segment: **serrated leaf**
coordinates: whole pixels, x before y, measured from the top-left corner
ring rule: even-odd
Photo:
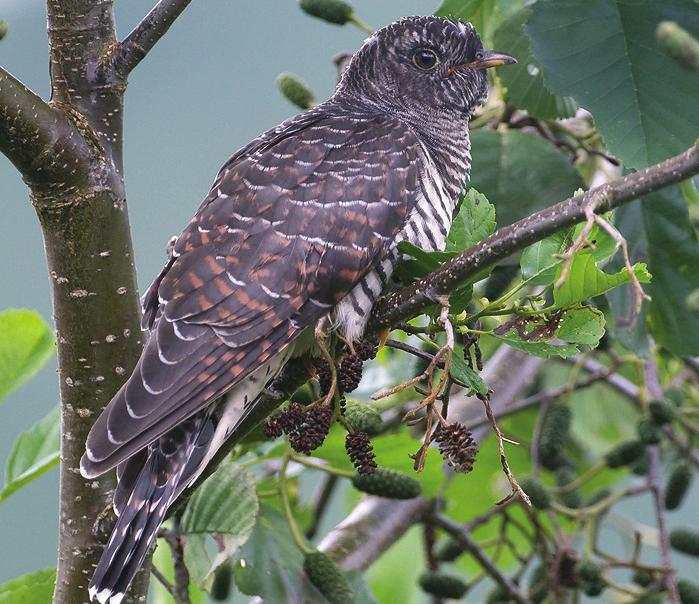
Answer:
[[[587,306],[565,310],[558,319],[558,324],[553,334],[548,335],[539,339],[526,339],[535,329],[546,325],[543,317],[539,318],[535,317],[526,325],[526,333],[522,334],[517,328],[513,327],[504,333],[492,333],[494,337],[514,348],[541,358],[549,358],[553,356],[568,358],[581,352],[578,345],[582,344],[595,348],[604,334],[605,319],[603,314],[598,310]]]
[[[526,29],[535,56],[543,68],[546,87],[555,94],[572,96],[593,114],[596,126],[611,152],[622,160],[627,167],[641,168],[656,163],[681,152],[693,144],[699,130],[699,113],[696,109],[699,86],[699,71],[688,69],[662,51],[656,39],[655,30],[659,22],[666,20],[679,22],[692,36],[699,37],[699,12],[693,0],[568,0],[540,0],[534,4]]]
[[[55,581],[55,569],[47,569],[26,574],[6,582],[0,585],[0,604],[51,604]]]
[[[648,327],[655,341],[680,357],[699,355],[699,313],[688,308],[688,295],[699,286],[699,245],[689,217],[687,208],[679,188],[674,186],[643,197],[640,201],[620,208],[617,212],[616,225],[627,240],[631,257],[635,260],[646,260],[654,279],[647,288],[652,300],[644,305],[648,316]],[[630,297],[623,289],[614,291],[610,300],[618,330],[628,330],[628,305],[624,304],[624,298]],[[628,340],[627,344],[637,351],[639,346],[647,346],[647,335],[639,318],[630,335],[639,335],[633,340]]]
[[[532,286],[549,284],[553,281],[556,266],[562,261],[554,256],[561,253],[569,243],[569,236],[566,230],[554,234],[529,246],[523,250],[520,260],[520,265],[523,279],[529,281]]]
[[[462,345],[456,345],[454,349],[450,366],[450,376],[456,383],[469,390],[469,393],[486,397],[490,389],[486,383],[476,371],[469,367],[464,359],[464,353]]]
[[[591,253],[577,253],[573,258],[568,276],[563,284],[559,287],[554,287],[554,302],[557,308],[563,308],[573,306],[591,298],[601,295],[618,286],[632,281],[625,267],[615,274],[608,274],[598,268],[595,259]],[[645,263],[638,263],[632,266],[639,283],[650,283],[651,277]],[[562,263],[556,270],[554,281],[558,281],[563,269]]]
[[[19,387],[35,375],[54,353],[55,347],[53,336],[49,327],[37,312],[25,309],[10,309],[0,313],[0,401],[12,391]]]
[[[532,8],[528,6],[518,11],[500,24],[494,36],[494,46],[511,54],[517,58],[518,63],[498,71],[499,80],[506,89],[506,96],[516,107],[526,110],[530,115],[542,119],[560,118],[573,116],[578,108],[573,98],[554,95],[545,88],[542,71],[531,51],[529,41],[524,31],[524,25],[530,16]]]
[[[595,348],[605,333],[605,318],[603,313],[597,309],[589,306],[585,306],[579,308],[571,309],[564,312],[555,335],[556,337],[571,343],[583,344]]]
[[[185,538],[184,557],[191,576],[194,581],[205,588],[209,588],[213,579],[213,572],[241,546],[247,541],[253,529],[258,509],[258,503],[254,477],[242,466],[231,463],[222,466],[193,494],[182,517],[180,528]],[[218,550],[214,556],[210,555],[208,544],[213,537]]]
[[[435,13],[436,15],[451,18],[455,18],[472,23],[480,35],[483,41],[489,41],[493,33],[501,21],[522,6],[522,0],[444,0],[441,5]]]
[[[0,493],[0,503],[17,490],[58,464],[60,460],[60,410],[57,405],[46,417],[36,423],[28,430],[21,433],[16,439],[6,465],[5,478],[5,483]]]
[[[239,551],[234,569],[234,574],[237,586],[245,595],[257,595],[269,602],[280,602],[305,601],[322,603],[327,601],[307,579],[302,569],[303,555],[290,536],[289,527],[284,517],[280,512],[268,505],[263,503],[260,507],[258,518],[250,538]]]
[[[576,355],[581,351],[573,344],[562,343],[560,344],[550,344],[546,342],[538,341],[526,341],[521,339],[514,330],[505,334],[496,336],[495,337],[512,347],[523,352],[542,358],[549,358],[553,356],[558,356],[562,358],[568,358]]]
[[[518,130],[497,131],[480,129],[471,133],[472,155],[471,185],[484,195],[497,209],[498,227],[506,226],[540,209],[551,205],[569,196],[584,183],[569,160],[558,149],[538,135]]]
[[[530,285],[550,285],[554,280],[556,267],[563,262],[559,256],[565,252],[578,237],[585,224],[582,223],[558,232],[525,248],[520,259],[520,263],[523,279],[528,280]],[[607,260],[616,250],[615,240],[606,232],[595,223],[586,239],[595,247],[587,250],[597,262]]]
[[[471,188],[461,199],[458,213],[454,218],[446,244],[446,251],[458,253],[475,245],[493,234],[496,228],[496,207],[490,203],[486,196]]]

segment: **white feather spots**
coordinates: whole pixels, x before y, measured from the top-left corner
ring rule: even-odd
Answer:
[[[287,299],[291,297],[287,294],[279,294],[273,291],[264,285],[265,284],[260,283],[259,285],[260,287],[266,294],[275,299],[276,299],[282,298]]]
[[[241,287],[246,287],[247,283],[243,281],[236,279],[231,273],[227,271],[226,274],[228,278],[233,284],[238,286]]]

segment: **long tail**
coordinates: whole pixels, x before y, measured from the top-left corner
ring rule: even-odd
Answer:
[[[118,473],[119,482],[114,500],[118,519],[89,585],[90,600],[96,599],[102,604],[119,604],[141,565],[155,538],[169,507],[179,494],[191,481],[200,467],[211,442],[214,428],[210,411],[205,411],[181,424],[120,466]]]

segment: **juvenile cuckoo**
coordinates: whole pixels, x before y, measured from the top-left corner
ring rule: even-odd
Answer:
[[[220,170],[210,191],[172,249],[169,260],[143,297],[143,328],[149,335],[141,356],[131,375],[100,416],[89,434],[80,470],[90,479],[117,467],[118,485],[113,499],[117,522],[89,586],[90,597],[102,603],[119,604],[146,554],[171,503],[202,471],[214,453],[249,412],[264,388],[298,349],[297,337],[323,317],[348,340],[356,340],[362,333],[375,299],[386,285],[399,258],[397,243],[404,239],[428,251],[444,248],[456,201],[466,185],[470,168],[469,117],[488,95],[486,68],[515,62],[508,54],[484,50],[477,32],[468,24],[427,16],[403,18],[370,36],[350,61],[331,99],[269,130],[235,153]]]

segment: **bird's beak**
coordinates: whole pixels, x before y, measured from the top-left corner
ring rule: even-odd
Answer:
[[[470,69],[479,70],[509,64],[514,64],[518,61],[512,56],[502,52],[489,50],[485,50],[480,53],[481,56],[472,62],[456,65],[449,69],[449,73],[465,69]]]

